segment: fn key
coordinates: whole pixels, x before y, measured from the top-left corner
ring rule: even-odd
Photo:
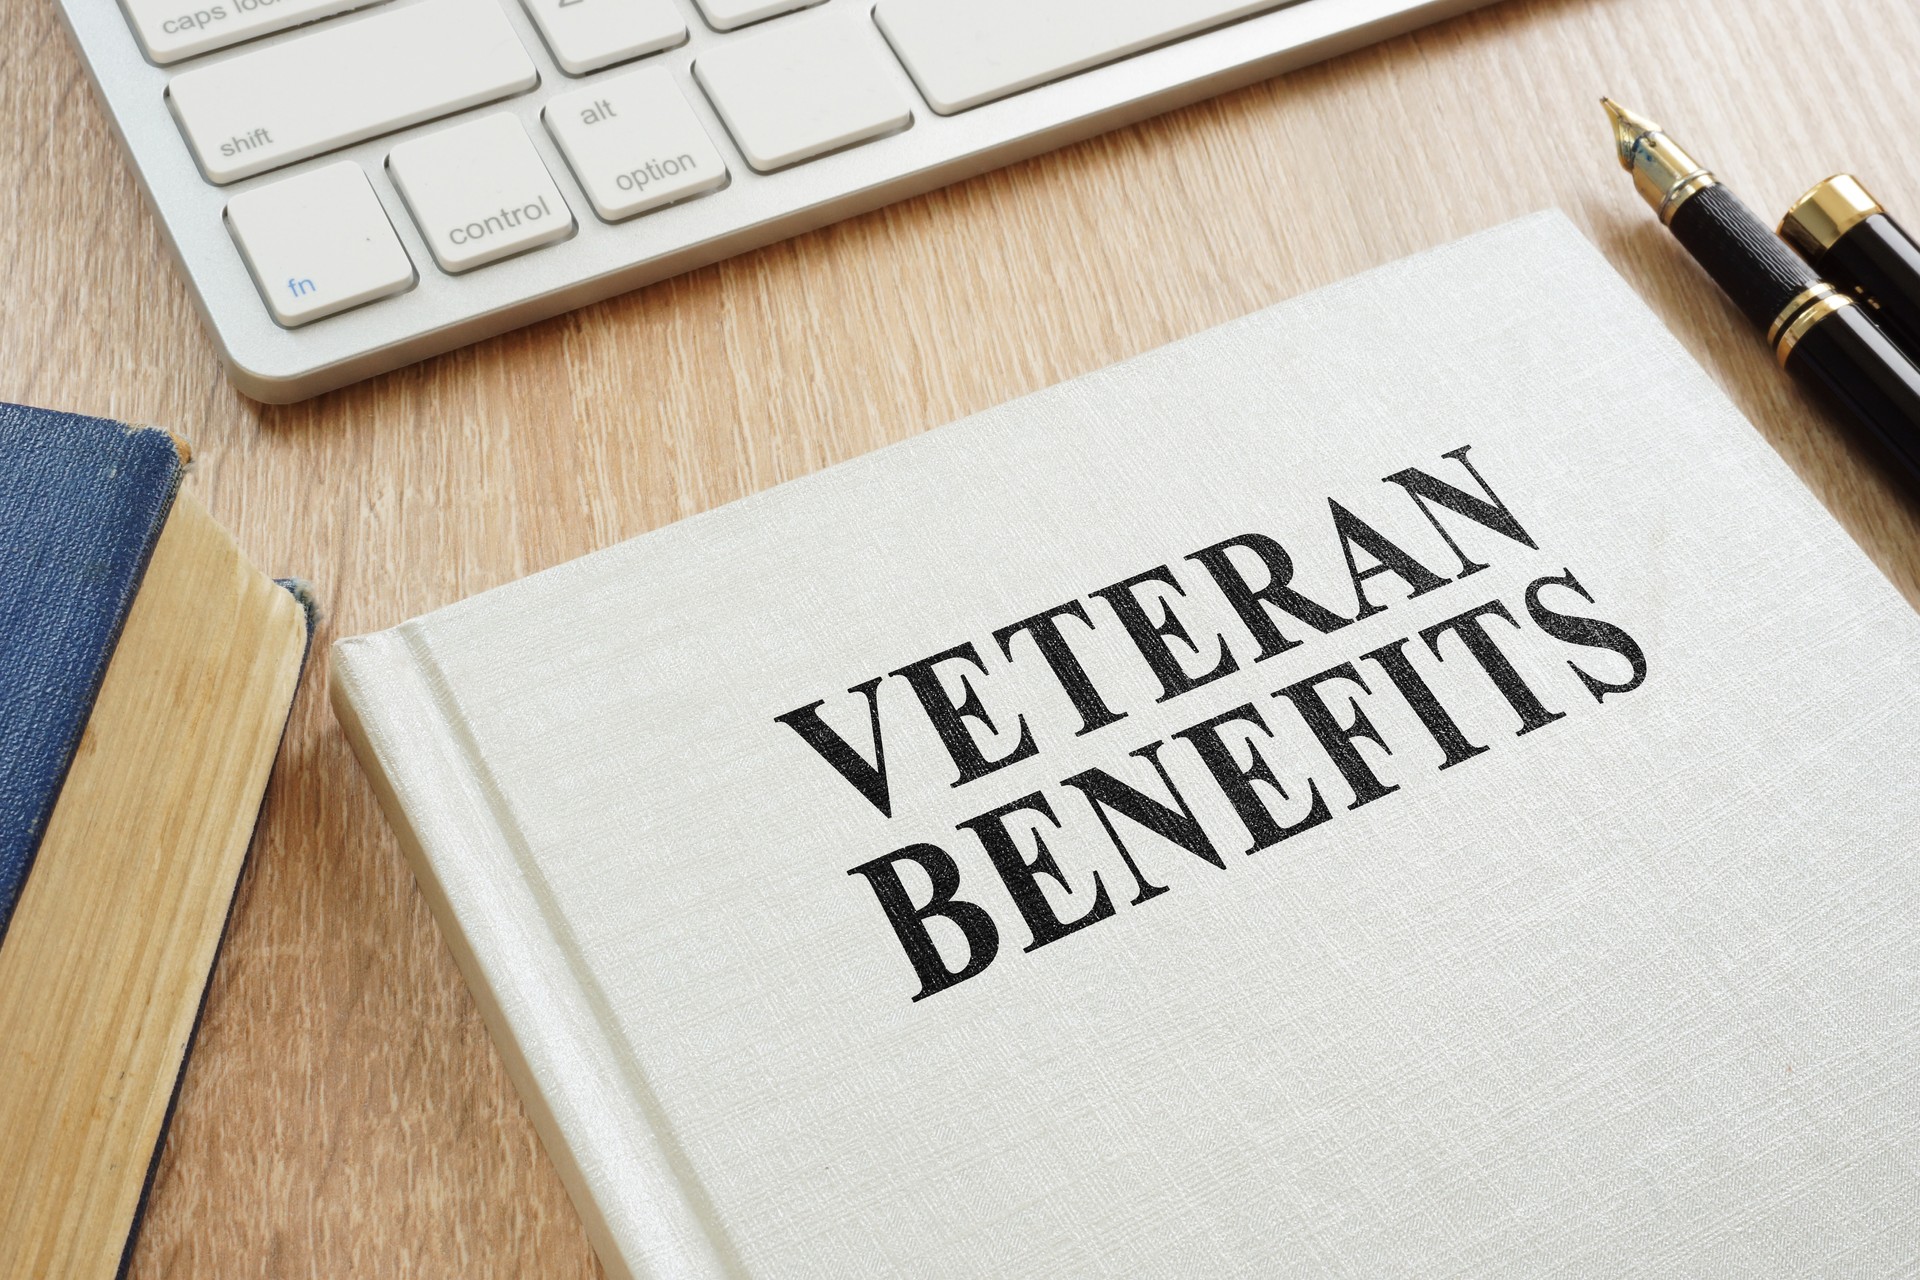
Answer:
[[[274,319],[283,326],[294,327],[410,288],[416,279],[413,267],[360,166],[347,160],[239,194],[230,199],[226,211],[229,228]]]

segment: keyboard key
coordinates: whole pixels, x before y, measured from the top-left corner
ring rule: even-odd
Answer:
[[[388,159],[388,169],[440,268],[450,273],[459,273],[571,237],[576,225],[571,212],[518,119],[503,112],[396,145]]]
[[[1248,16],[1284,7],[1293,0],[878,0],[873,15],[935,112],[948,116]]]
[[[538,74],[495,0],[423,0],[182,73],[168,85],[168,100],[207,179],[225,184],[391,131],[536,87]]]
[[[225,209],[229,228],[273,317],[283,326],[294,327],[410,288],[416,282],[413,267],[383,208],[358,164],[344,161],[235,195]]]
[[[523,0],[559,66],[568,74],[579,75],[682,44],[688,37],[688,28],[673,0]]]
[[[894,82],[898,71],[878,45],[864,15],[840,11],[783,24],[774,30],[736,40],[699,56],[693,71],[751,167],[766,173],[903,129],[913,122],[909,103]]]
[[[595,81],[590,87],[552,99],[544,109],[544,119],[600,219],[616,221],[723,187],[730,176],[722,158],[666,68],[650,67]]]
[[[726,31],[771,17],[821,3],[823,0],[695,0],[709,24],[717,30]]]
[[[373,0],[121,0],[135,34],[151,61],[161,65],[377,2]]]

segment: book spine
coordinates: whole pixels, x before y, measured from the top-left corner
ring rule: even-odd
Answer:
[[[495,785],[451,690],[438,671],[426,632],[417,621],[390,632],[338,642],[333,650],[332,695],[335,712],[370,779],[550,1157],[554,1162],[609,1277],[720,1277],[732,1271],[723,1239],[704,1212],[669,1140],[655,1099],[637,1063],[594,1000],[591,985],[554,915],[505,798]]]

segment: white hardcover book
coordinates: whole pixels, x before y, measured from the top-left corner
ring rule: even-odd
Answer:
[[[612,1276],[1861,1275],[1911,1270],[1920,1251],[1920,627],[1909,609],[1603,260],[1560,215],[1540,215],[1437,250],[336,648],[335,703]]]

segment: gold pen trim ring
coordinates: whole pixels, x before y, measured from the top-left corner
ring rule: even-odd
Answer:
[[[1779,365],[1784,369],[1792,352],[1807,333],[1830,316],[1855,305],[1850,297],[1834,293],[1816,301],[1802,310],[1781,335],[1777,347]]]
[[[1805,308],[1823,298],[1834,294],[1838,291],[1826,281],[1817,281],[1792,298],[1777,316],[1767,333],[1768,345],[1776,345],[1781,334]]]
[[[1701,191],[1718,184],[1717,178],[1712,172],[1702,169],[1685,176],[1668,190],[1657,210],[1657,215],[1664,226],[1669,226],[1682,205],[1693,196]]]

